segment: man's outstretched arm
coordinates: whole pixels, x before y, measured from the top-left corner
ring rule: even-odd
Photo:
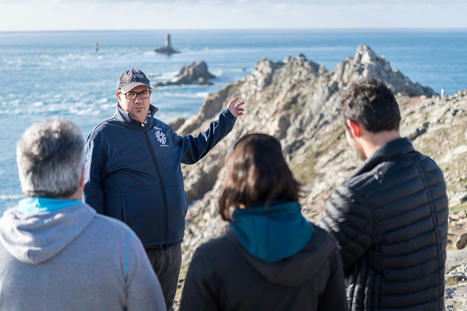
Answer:
[[[183,149],[182,163],[191,164],[196,162],[202,158],[223,138],[231,131],[238,116],[244,115],[243,101],[240,101],[238,96],[230,101],[226,109],[223,110],[219,116],[218,120],[211,122],[208,129],[196,136],[188,135],[182,137],[183,141]]]

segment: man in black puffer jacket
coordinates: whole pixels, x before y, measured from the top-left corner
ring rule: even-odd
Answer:
[[[350,85],[341,98],[340,103],[348,142],[364,162],[343,184],[336,188],[326,208],[320,225],[335,236],[342,257],[346,282],[347,299],[351,310],[444,310],[444,276],[446,253],[448,202],[443,173],[434,161],[414,150],[409,140],[399,136],[400,112],[395,98],[385,84],[374,79],[368,79]]]

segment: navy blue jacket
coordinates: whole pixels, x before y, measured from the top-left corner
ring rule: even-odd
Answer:
[[[150,118],[145,128],[130,118],[127,112],[118,107],[113,117],[100,123],[89,135],[86,142],[86,163],[84,197],[86,202],[98,212],[118,219],[129,225],[136,233],[146,248],[158,245],[174,244],[183,240],[187,202],[180,163],[190,164],[197,162],[224,137],[231,131],[236,119],[227,109],[221,113],[218,120],[211,122],[209,129],[196,136],[179,136],[167,124],[153,117],[158,108],[150,105]]]

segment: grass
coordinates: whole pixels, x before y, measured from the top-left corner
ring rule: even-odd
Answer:
[[[300,181],[305,181],[309,180],[316,175],[315,172],[316,159],[314,155],[312,153],[305,161],[299,164],[293,168],[293,172],[297,179],[302,180]]]
[[[449,207],[450,212],[457,212],[465,210],[467,210],[467,203],[463,203],[453,206]]]
[[[179,277],[177,285],[177,289],[175,297],[175,303],[179,304],[179,302],[180,302],[183,289],[183,287],[186,277],[188,271],[189,263],[182,265],[179,275]]]

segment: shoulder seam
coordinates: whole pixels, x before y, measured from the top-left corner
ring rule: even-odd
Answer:
[[[110,121],[114,119],[115,117],[113,116],[111,117],[106,119],[97,124],[90,132],[88,135],[86,140],[88,140],[93,133],[94,133],[96,129],[104,123],[108,121]]]

